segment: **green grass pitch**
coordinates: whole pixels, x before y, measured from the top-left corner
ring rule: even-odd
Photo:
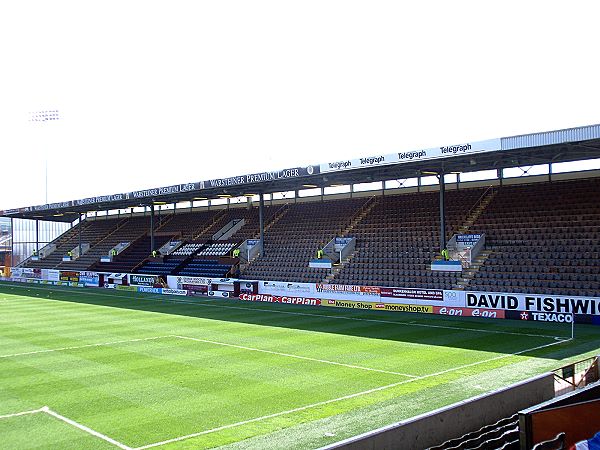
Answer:
[[[134,449],[261,448],[302,449],[319,447],[489,391],[598,353],[597,327],[577,325],[575,340],[570,341],[569,325],[349,310],[183,297],[172,297],[103,290],[80,289],[1,283],[0,294],[0,447],[10,449]]]

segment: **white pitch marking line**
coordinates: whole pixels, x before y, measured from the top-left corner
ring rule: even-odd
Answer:
[[[114,445],[124,450],[132,450],[132,448],[113,439],[73,420],[59,414],[51,409],[47,406],[34,410],[26,411],[5,415],[0,416],[0,419],[4,419],[8,418],[34,414],[39,413],[45,413],[58,419],[87,433],[97,437]]]
[[[44,408],[40,408],[40,409],[26,411],[10,414],[4,415],[0,415],[0,419],[6,419],[8,418],[21,416],[34,414],[38,413],[45,412]]]
[[[398,372],[390,371],[343,363],[320,359],[297,355],[267,350],[232,344],[197,338],[177,335],[173,335],[173,337],[186,340],[190,340],[200,342],[246,350],[293,358],[304,360],[345,367],[349,368],[395,375],[411,378],[417,378],[417,376]]]
[[[286,311],[272,309],[252,308],[237,306],[228,306],[220,305],[206,299],[201,302],[195,302],[172,299],[164,299],[160,297],[150,296],[144,296],[143,299],[154,301],[161,303],[168,303],[185,304],[208,307],[226,309],[235,309],[253,311],[262,311],[277,314],[318,317],[324,319],[335,319],[355,321],[360,321],[401,325],[405,325],[417,327],[434,328],[493,334],[500,334],[546,338],[555,338],[556,336],[495,330],[438,325],[415,323],[411,323],[412,321],[395,321],[379,319],[372,319],[342,316],[325,314],[304,313],[300,312]],[[123,296],[106,293],[94,292],[86,292],[86,295],[109,297],[125,299]],[[64,293],[71,293],[68,289],[59,289],[58,291]],[[45,288],[31,287],[31,289],[45,290]],[[40,298],[40,300],[49,300],[46,298]]]
[[[113,439],[88,427],[77,422],[73,420],[61,415],[54,411],[50,409],[46,406],[47,407],[42,408],[43,412],[44,412],[54,417],[87,433],[99,438],[116,446],[124,450],[132,450],[132,448]]]
[[[28,352],[19,353],[4,355],[0,355],[0,359],[5,358],[9,358],[14,357],[31,355],[61,351],[102,346],[106,346],[124,343],[138,342],[142,341],[153,340],[171,337],[171,335],[162,335],[164,336],[159,336],[126,340],[115,341],[102,343],[89,344],[78,346],[73,346],[51,349],[47,349]]]
[[[211,429],[150,444],[132,449],[133,450],[143,450],[204,435],[223,430],[251,423],[269,419],[321,406],[366,395],[398,386],[441,375],[473,366],[525,353],[543,348],[552,346],[569,340],[569,339],[559,342],[555,342],[527,349],[510,354],[506,354],[485,360],[476,362],[415,378],[401,381],[391,384],[329,400],[324,401],[304,406],[285,411],[259,417]]]

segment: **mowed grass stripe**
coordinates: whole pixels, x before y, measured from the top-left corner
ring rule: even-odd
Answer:
[[[16,417],[8,419],[0,420],[0,432],[1,440],[0,447],[4,449],[50,449],[73,450],[115,450],[116,447],[85,432],[77,429],[44,413],[39,413],[25,417]]]
[[[156,443],[150,444],[140,447],[140,449],[145,449],[163,445],[169,443],[177,443],[184,440],[193,439],[194,442],[190,448],[199,448],[211,445],[204,443],[204,436],[233,428],[242,427],[251,423],[258,423],[258,426],[265,426],[272,421],[289,421],[289,416],[293,414],[294,420],[298,420],[299,415],[306,415],[308,412],[307,420],[317,420],[321,411],[329,409],[330,416],[336,413],[332,412],[344,402],[352,402],[357,401],[362,403],[360,407],[364,406],[364,400],[373,400],[367,396],[380,394],[389,395],[390,391],[403,388],[408,385],[413,388],[422,380],[430,380],[439,376],[444,376],[452,372],[458,372],[467,370],[475,365],[495,363],[502,359],[512,357],[509,355],[501,355],[490,359],[470,364],[464,367],[458,367],[442,372],[427,375],[421,379],[411,379],[394,383],[369,390],[352,394],[339,398],[332,399],[315,404],[303,406],[293,410],[284,411],[267,416],[262,416],[242,422],[234,423],[214,429],[207,430]],[[547,347],[559,344],[557,341],[540,347]],[[526,349],[521,351],[521,354],[530,350]],[[432,386],[436,386],[440,383],[433,383]]]
[[[263,314],[251,316],[252,320],[257,319],[257,325],[275,321],[280,322],[284,316],[312,317],[316,320],[303,321],[316,326],[313,322],[322,323],[322,320],[345,321],[361,321],[385,324],[396,324],[415,327],[435,328],[440,329],[446,328],[496,334],[513,334],[518,336],[531,335],[535,337],[552,337],[556,335],[568,337],[569,331],[559,324],[525,321],[511,321],[470,318],[469,320],[450,316],[433,316],[429,314],[399,313],[393,314],[378,311],[344,310],[290,305],[244,302],[233,300],[216,301],[211,298],[196,298],[190,299],[185,297],[142,294],[125,291],[110,291],[77,289],[62,287],[38,285],[25,285],[14,283],[0,283],[0,289],[7,289],[11,292],[20,292],[26,295],[34,295],[38,291],[43,291],[39,296],[81,303],[102,305],[144,311],[152,311],[194,316],[201,314],[206,318],[220,319],[224,314],[223,309],[231,311],[238,310],[242,311],[241,317],[245,317],[243,311],[255,311]]]
[[[176,334],[248,347],[394,371],[427,375],[448,369],[453,371],[340,401],[330,402],[338,398],[359,393],[368,379],[378,389],[390,379],[373,379],[374,375],[405,381],[399,376],[363,372],[331,365],[322,373],[316,362],[297,359],[285,362],[282,356],[263,354],[280,360],[261,360],[255,353],[228,347],[246,354],[222,353],[194,342],[190,346],[161,340],[117,348],[72,350],[57,359],[55,353],[36,355],[34,365],[22,361],[0,362],[0,413],[27,410],[48,404],[62,414],[129,445],[146,445],[182,435],[228,426],[240,422],[288,411],[287,404],[304,409],[314,397],[327,403],[292,413],[229,428],[187,441],[169,444],[163,448],[198,448],[225,444],[339,415],[362,418],[362,411],[377,410],[380,404],[396,405],[397,409],[389,408],[387,424],[401,416],[426,406],[412,402],[421,393],[432,389],[446,393],[439,401],[447,405],[471,394],[472,389],[460,388],[462,380],[490,379],[502,368],[517,364],[532,356],[543,357],[566,353],[562,344],[521,356],[509,356],[513,352],[551,340],[514,335],[495,335],[469,330],[404,326],[403,322],[385,323],[266,313],[247,304],[233,313],[227,308],[209,308],[149,300],[143,296],[110,298],[86,295],[87,291],[73,289],[66,298],[23,300],[39,306],[13,317],[2,314],[3,325],[19,316],[11,332],[11,347],[22,332],[24,348],[29,345],[44,346],[45,338],[88,344],[114,337],[133,338],[162,334]],[[89,333],[86,326],[91,322],[95,325],[110,323],[103,332],[100,326]],[[41,341],[35,338],[36,326],[41,326],[45,335]],[[25,391],[28,384],[39,385],[30,397]],[[273,305],[292,312],[304,310],[286,305]],[[60,408],[42,400],[49,396],[60,404]],[[340,439],[356,430],[348,424]],[[38,308],[43,308],[45,317],[37,322]],[[459,362],[479,364],[457,369]],[[307,436],[305,442],[322,441],[314,436]],[[68,324],[59,322],[62,315],[69,317]],[[0,330],[0,346],[5,343]],[[15,390],[5,390],[14,383]],[[372,413],[368,423],[375,423]]]
[[[191,346],[174,339],[170,342],[144,341],[126,348],[89,347],[53,354],[42,354],[33,361],[28,358],[26,368],[36,372],[36,376],[28,376],[17,368],[23,361],[5,367],[6,371],[19,376],[19,382],[8,383],[13,391],[21,396],[47,404],[60,411],[83,411],[86,415],[76,414],[74,419],[131,446],[132,435],[144,434],[146,440],[162,440],[167,430],[176,430],[169,435],[175,436],[195,431],[199,428],[208,429],[317,402],[386,384],[402,377],[376,373],[364,378],[359,370],[311,363],[269,354],[255,354],[239,349],[195,342]],[[118,413],[131,407],[136,406],[135,420],[121,432],[112,428],[119,428],[123,422]],[[94,412],[91,417],[83,404],[94,397]],[[147,424],[160,420],[160,426],[147,431]],[[61,398],[68,393],[77,393],[75,401]],[[97,424],[94,416],[103,413],[105,419]],[[198,416],[187,428],[185,419]],[[107,424],[106,416],[113,416]]]
[[[288,339],[281,339],[279,328],[252,326],[254,332],[248,332],[249,325],[233,323],[228,326],[228,334],[234,333],[239,335],[239,341],[261,343],[266,351],[272,350],[264,342],[271,342],[274,348],[292,353],[294,349],[287,347],[297,345],[298,340],[305,340],[306,346],[298,355],[318,359],[332,359],[332,355],[341,364],[370,366],[376,369],[418,375],[423,375],[440,367],[440,361],[435,353],[428,352],[425,344],[414,344],[416,348],[406,349],[406,341],[386,342],[385,346],[378,345],[365,338],[344,335],[340,335],[332,342],[331,333],[320,336],[316,343],[314,333],[310,337],[304,333],[292,340],[289,329],[284,329]],[[431,341],[436,343],[445,341],[449,344],[460,344],[467,349],[472,343],[473,339],[465,332],[446,329],[438,330],[438,335],[429,339],[423,334],[432,332],[427,329],[403,328],[402,339],[418,342],[422,341],[426,342]],[[517,340],[516,336],[510,335],[501,340],[489,335],[477,336],[478,346],[498,351],[512,351]],[[486,355],[479,355],[477,351],[465,351],[459,347],[455,349],[444,347],[449,351],[455,353],[455,357],[447,359],[449,367],[456,363],[463,364]],[[344,332],[354,334],[370,332],[370,328],[381,327],[379,324],[342,322]],[[32,333],[36,339],[57,346],[64,343],[55,341],[53,335]],[[79,326],[79,320],[86,320],[91,313],[87,312],[78,317],[70,318],[72,323]],[[403,366],[398,366],[396,358],[399,351],[404,352]],[[390,337],[398,338],[399,330],[389,327]],[[220,325],[213,336],[222,336],[224,331]],[[86,305],[73,304],[70,309],[73,315],[77,306],[86,307]],[[331,326],[339,331],[339,321]],[[99,321],[94,319],[93,323],[103,323],[103,319]],[[63,326],[59,331],[67,331]],[[378,350],[382,353],[377,358]],[[106,312],[106,307],[101,312]],[[236,345],[235,340],[231,345]]]

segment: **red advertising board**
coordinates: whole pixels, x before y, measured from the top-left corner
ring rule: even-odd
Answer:
[[[505,319],[505,311],[496,309],[474,308],[450,307],[444,307],[434,306],[433,309],[434,314],[443,315],[458,316],[475,317],[492,318]]]

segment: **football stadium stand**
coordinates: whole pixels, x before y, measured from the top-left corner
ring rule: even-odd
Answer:
[[[470,289],[487,290],[502,290],[511,289],[526,293],[565,294],[596,295],[600,290],[600,268],[598,264],[600,252],[600,203],[597,196],[600,191],[600,179],[547,183],[532,185],[508,186],[498,189],[497,195],[469,230],[486,234],[486,242],[492,253],[471,282]]]
[[[265,252],[243,268],[242,278],[305,282],[326,282],[340,284],[458,289],[570,295],[596,295],[600,290],[600,207],[597,198],[600,187],[600,178],[498,186],[492,191],[482,187],[446,191],[446,240],[458,232],[486,234],[487,252],[468,280],[459,272],[431,271],[430,262],[439,257],[440,219],[438,212],[439,194],[435,191],[329,200],[325,199],[267,206],[265,216]],[[70,229],[55,240],[56,250],[38,261],[26,260],[22,265],[27,267],[114,272],[136,271],[140,273],[224,276],[233,268],[230,263],[218,263],[218,257],[226,256],[245,239],[260,237],[258,209],[237,206],[226,209],[180,211],[162,215],[162,222],[155,222],[155,249],[172,239],[181,239],[185,243],[159,261],[145,261],[150,255],[150,219],[149,215],[88,219]],[[317,249],[336,237],[356,237],[356,250],[332,269],[308,267]],[[244,224],[226,240],[212,241],[218,231],[241,219]],[[91,246],[87,252],[73,261],[62,261],[67,252],[77,247],[80,241]],[[99,262],[116,245],[125,242],[131,244],[111,262]]]
[[[439,199],[436,192],[389,196],[377,198],[370,212],[355,225],[350,234],[357,238],[356,253],[332,280],[341,284],[365,284],[387,286],[423,287],[449,289],[457,282],[457,272],[435,272],[430,270],[430,263],[439,251],[439,236],[440,220],[437,211]],[[446,228],[448,236],[462,223],[469,209],[481,195],[484,190],[477,188],[447,192],[447,213]]]
[[[265,248],[264,255],[253,261],[241,275],[248,279],[269,279],[287,281],[321,282],[330,272],[326,269],[313,269],[308,267],[309,260],[314,257],[318,247],[343,233],[344,229],[350,226],[353,219],[367,203],[370,199],[360,198],[294,204],[290,204],[284,215],[269,230],[265,238]]]

